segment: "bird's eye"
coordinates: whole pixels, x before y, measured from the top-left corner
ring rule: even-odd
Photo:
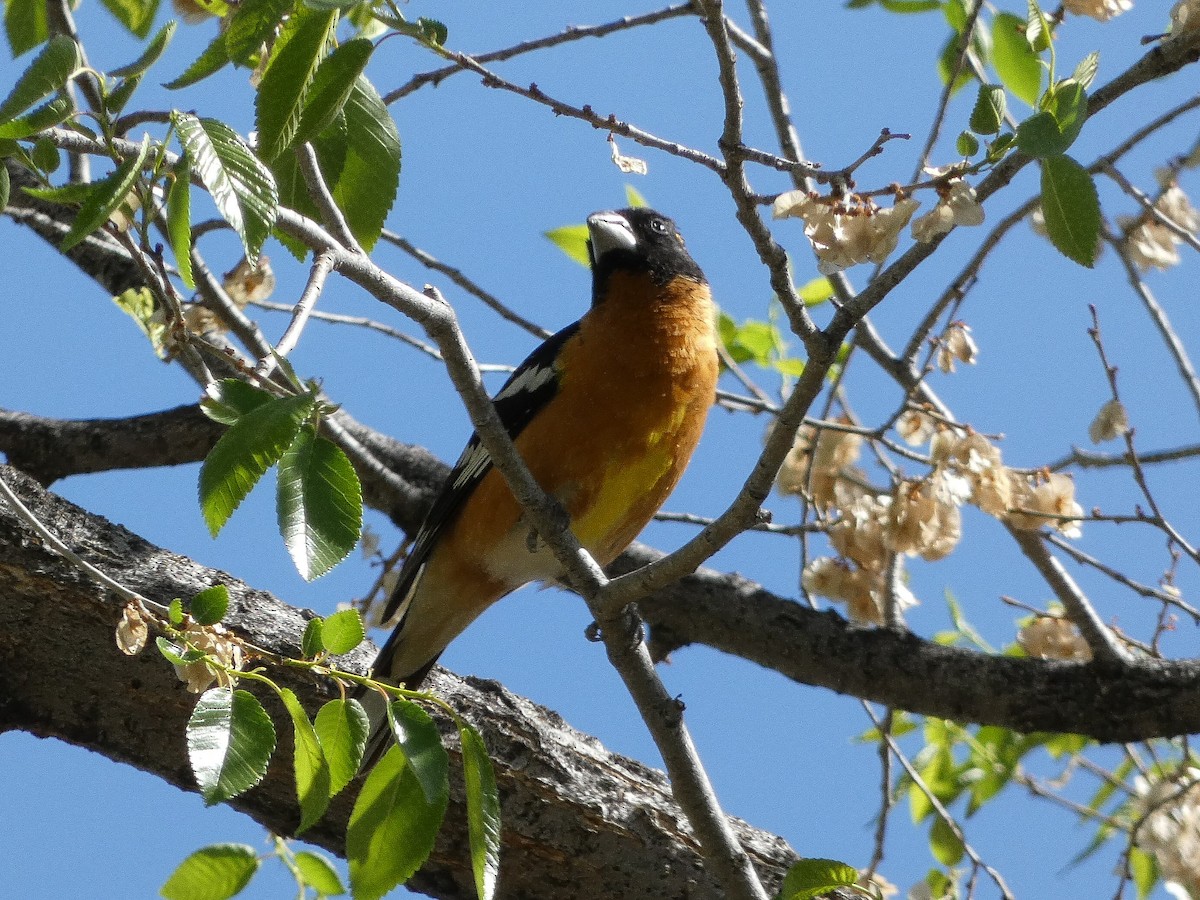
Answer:
[[[653,230],[659,233],[666,233],[668,229],[665,220],[656,218],[650,220],[650,225]]]

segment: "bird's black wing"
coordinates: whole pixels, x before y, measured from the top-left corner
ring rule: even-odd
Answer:
[[[433,503],[416,537],[413,548],[402,566],[398,580],[381,618],[385,622],[403,616],[427,558],[445,529],[452,522],[466,500],[492,467],[490,456],[477,435],[473,434]],[[555,364],[562,347],[578,330],[580,324],[576,321],[546,340],[519,365],[492,400],[501,421],[511,439],[515,439],[558,391],[558,373]]]

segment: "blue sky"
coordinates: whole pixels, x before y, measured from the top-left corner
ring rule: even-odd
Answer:
[[[541,235],[623,202],[627,182],[677,220],[722,307],[737,319],[765,317],[770,288],[718,179],[690,164],[622,141],[623,151],[647,159],[650,174],[632,182],[611,164],[603,133],[460,74],[392,107],[405,150],[401,190],[388,225],[427,251],[461,268],[525,315],[555,330],[584,312],[590,277]],[[1022,224],[986,266],[962,313],[981,347],[979,364],[932,383],[962,419],[987,432],[1003,431],[1006,462],[1039,467],[1086,442],[1087,424],[1108,394],[1088,336],[1088,303],[1096,303],[1143,448],[1194,442],[1197,418],[1110,251],[1091,273],[1069,264]],[[869,725],[856,700],[795,685],[740,660],[692,647],[661,670],[669,690],[683,696],[694,737],[727,810],[783,837],[800,853],[866,865],[879,798],[876,748],[851,740]],[[85,751],[19,734],[0,735],[7,829],[0,864],[22,897],[150,897],[187,853],[212,841],[242,841],[266,849],[263,831],[241,816]],[[135,327],[91,284],[40,243],[8,224],[1,262],[0,405],[50,417],[125,416],[196,401],[198,390],[183,373],[158,362]],[[777,47],[807,156],[833,169],[860,155],[883,127],[915,135],[860,170],[859,186],[879,187],[910,176],[940,88],[932,60],[947,33],[939,14],[899,18],[872,10],[851,13],[832,3],[780,4],[773,10]],[[621,752],[658,765],[655,750],[598,646],[583,639],[588,617],[581,601],[555,591],[527,589],[491,609],[443,655],[449,669],[498,679]],[[715,154],[721,124],[711,47],[696,20],[680,19],[641,32],[578,42],[495,67],[511,80],[624,119],[653,133]],[[54,490],[160,544],[325,614],[366,590],[372,571],[356,557],[313,585],[299,579],[275,533],[272,491],[256,491],[217,540],[210,539],[195,503],[196,466],[69,478]],[[301,375],[323,379],[327,393],[366,423],[453,460],[470,432],[466,416],[436,362],[375,334],[314,322],[293,358]],[[1022,897],[1108,895],[1115,853],[1102,853],[1075,869],[1063,868],[1092,836],[1064,812],[1030,803],[1012,787],[966,825],[970,840]],[[1001,593],[1042,605],[1050,596],[991,519],[967,509],[962,547],[945,563],[911,565],[912,588],[924,603],[909,615],[910,626],[925,635],[947,626],[942,592],[953,591],[973,623],[996,645],[1012,641],[1014,612],[997,601]],[[404,11],[445,21],[450,45],[473,53],[654,8],[650,3],[592,2],[583,11],[548,2],[522,3],[517,13],[499,4],[413,1]],[[714,409],[702,447],[667,509],[711,515],[724,509],[761,447],[762,421]],[[183,29],[138,96],[148,108],[174,106],[225,119],[244,133],[254,126],[245,72],[229,70],[181,95],[160,91],[213,37],[213,23]],[[533,347],[533,339],[398,252],[381,246],[376,260],[410,284],[436,283],[455,304],[472,347],[481,361],[516,363]],[[1163,30],[1166,6],[1147,2],[1108,26],[1071,18],[1058,52],[1064,72],[1090,49],[1101,48],[1101,84],[1142,54],[1138,37]],[[881,333],[897,346],[973,251],[984,231],[962,229],[872,316]],[[1136,99],[1125,99],[1083,132],[1075,154],[1087,163],[1139,124],[1194,92],[1195,75],[1188,71]],[[709,563],[796,596],[796,545],[776,536],[743,536]],[[1162,567],[1161,541],[1128,527],[1087,525],[1082,546],[1097,554],[1120,551],[1138,577],[1152,582]],[[130,61],[138,51],[95,2],[79,9],[79,25],[93,63],[106,70]],[[932,865],[923,832],[911,829],[900,807],[881,872],[906,889]],[[440,63],[430,53],[394,38],[378,49],[368,72],[383,92]],[[1148,279],[1186,341],[1199,333],[1194,280],[1177,271]],[[1178,525],[1195,534],[1194,473],[1184,464],[1153,473]],[[856,410],[867,421],[894,408],[900,394],[860,363],[847,381]],[[1153,168],[1195,138],[1194,117],[1130,158],[1125,173],[1149,189]],[[320,306],[416,330],[347,283],[333,280]],[[1143,631],[1148,612],[1082,572],[1106,619]],[[1083,476],[1078,492],[1085,509],[1127,510],[1135,500],[1129,486]],[[295,299],[307,274],[277,245],[267,245],[280,281],[274,300]],[[744,71],[750,144],[774,146],[749,69]],[[796,222],[775,229],[794,253],[799,283],[817,274]],[[1036,191],[1036,173],[1028,171],[987,210],[991,222]],[[252,898],[287,896],[291,879],[276,865],[245,893]],[[970,111],[969,90],[953,101],[940,164],[955,160],[950,144]],[[668,550],[690,537],[689,526],[658,522],[642,539]],[[236,262],[235,242],[217,235],[203,248],[218,271]],[[1170,651],[1195,656],[1194,633],[1182,629],[1166,642]],[[1106,213],[1132,212],[1132,202],[1102,185]],[[764,193],[787,189],[783,178],[755,171],[755,188]],[[771,497],[777,521],[795,520],[794,499]],[[379,515],[367,514],[387,547],[400,537]],[[0,62],[0,87],[12,83],[22,66]],[[265,314],[265,331],[278,337],[286,320]],[[1195,590],[1195,574],[1182,572],[1181,588]]]

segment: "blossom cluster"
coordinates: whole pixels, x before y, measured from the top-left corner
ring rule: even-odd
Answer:
[[[823,428],[803,425],[776,479],[779,492],[804,496],[828,517],[827,538],[838,556],[814,558],[805,568],[801,580],[806,592],[846,604],[851,619],[858,622],[882,624],[889,594],[900,610],[916,602],[899,577],[898,562],[908,556],[934,562],[953,552],[962,536],[962,506],[968,503],[1020,530],[1050,527],[1069,537],[1078,537],[1083,510],[1074,498],[1074,481],[1067,475],[1048,472],[1022,473],[1004,466],[1000,450],[985,436],[966,427],[937,422],[921,410],[908,410],[897,422],[897,431],[913,446],[929,442],[930,471],[922,477],[898,479],[890,491],[871,486],[865,474],[856,466],[864,439],[844,418]]]
[[[1190,767],[1176,778],[1148,780],[1139,777],[1136,784],[1135,808],[1145,819],[1135,836],[1136,845],[1154,857],[1168,892],[1182,900],[1200,899],[1200,769]]]
[[[1126,247],[1131,260],[1141,270],[1157,269],[1165,270],[1180,263],[1178,247],[1184,241],[1178,234],[1156,216],[1145,213],[1140,216],[1119,216],[1116,221],[1126,233]],[[1200,215],[1168,172],[1160,172],[1159,177],[1164,189],[1154,205],[1154,210],[1182,230],[1195,233],[1200,227]]]

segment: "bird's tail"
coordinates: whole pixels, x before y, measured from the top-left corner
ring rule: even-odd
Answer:
[[[388,699],[379,691],[363,687],[356,692],[356,697],[362,705],[368,716],[369,729],[361,770],[368,771],[382,756],[390,745],[391,733],[387,715]],[[429,675],[437,661],[440,652],[430,659],[413,673],[397,677],[390,673],[403,628],[397,627],[376,657],[371,672],[373,678],[413,690],[419,689]]]

